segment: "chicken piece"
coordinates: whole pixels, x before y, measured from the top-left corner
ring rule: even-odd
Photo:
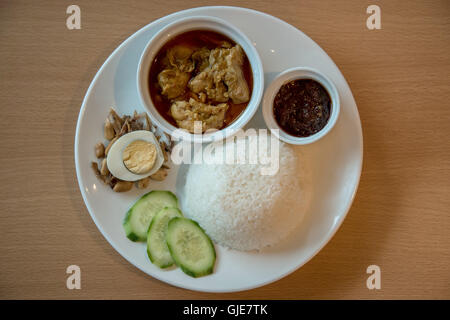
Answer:
[[[218,102],[225,102],[229,99],[226,86],[222,80],[222,76],[216,77],[214,76],[219,74],[214,73],[209,67],[195,77],[191,79],[188,85],[191,90],[195,93],[206,93],[209,99]]]
[[[229,54],[225,58],[227,62],[227,68],[225,76],[225,83],[228,88],[228,94],[232,101],[237,104],[242,103],[249,101],[249,89],[243,73],[242,68],[244,61],[244,55],[243,51],[241,47],[237,45],[229,50]]]
[[[182,72],[192,72],[195,66],[194,62],[191,58],[193,53],[193,49],[185,46],[177,45],[167,50],[167,57],[170,65]]]
[[[204,47],[192,53],[192,59],[195,63],[195,69],[197,73],[201,72],[209,66],[209,61],[210,51],[208,48]]]
[[[191,79],[188,85],[191,90],[196,93],[206,93],[209,99],[218,102],[226,102],[229,98],[226,87],[224,82],[226,66],[225,60],[223,57],[226,53],[226,49],[222,49],[214,49],[210,52],[208,62],[209,65],[195,77]]]
[[[162,90],[162,94],[166,96],[169,99],[173,99],[181,95],[185,92],[186,87],[190,77],[189,73],[183,72],[177,69],[165,69],[158,74],[158,83]]]
[[[204,92],[200,92],[198,96],[200,101],[204,103],[206,102],[207,96]]]
[[[202,127],[202,133],[209,129],[220,129],[223,125],[225,114],[228,108],[228,104],[223,103],[216,106],[203,103],[192,98],[188,101],[177,101],[172,104],[170,109],[172,117],[174,118],[180,128],[188,130],[189,132],[194,133],[194,121],[201,121]]]
[[[228,48],[228,49],[232,47],[232,44],[230,42],[226,41],[222,41],[221,43],[221,47],[224,48]]]
[[[231,98],[234,104],[243,103],[249,101],[249,89],[242,70],[242,66],[244,61],[244,53],[241,46],[237,45],[229,49],[227,48],[216,48],[211,51],[209,57],[209,66],[192,79],[190,81],[188,85],[191,90],[196,93],[205,92],[210,100],[220,102],[225,102]]]

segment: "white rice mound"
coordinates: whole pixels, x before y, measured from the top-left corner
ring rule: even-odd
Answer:
[[[274,175],[261,175],[260,169],[269,165],[251,164],[207,164],[191,165],[187,173],[184,194],[184,215],[198,222],[214,242],[230,248],[243,251],[258,250],[268,246],[272,246],[288,236],[291,231],[297,227],[303,218],[306,208],[307,202],[299,181],[302,177],[302,166],[297,165],[298,161],[296,154],[291,147],[280,142],[279,171]]]

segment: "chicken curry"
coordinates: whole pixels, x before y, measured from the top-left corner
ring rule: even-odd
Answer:
[[[194,121],[202,121],[202,132],[211,129],[222,129],[232,123],[242,112],[247,106],[251,96],[253,83],[251,67],[246,54],[240,46],[224,35],[212,31],[202,30],[194,30],[182,34],[175,37],[163,46],[156,56],[150,69],[149,78],[149,87],[151,98],[157,110],[169,123],[192,132],[194,131]]]

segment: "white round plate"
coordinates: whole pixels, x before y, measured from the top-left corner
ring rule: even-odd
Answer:
[[[293,272],[312,258],[332,237],[343,221],[351,205],[358,186],[362,164],[362,130],[356,104],[349,87],[336,65],[316,43],[296,28],[270,15],[247,9],[232,7],[202,7],[175,13],[152,22],[131,36],[118,47],[105,62],[92,81],[81,107],[76,130],[75,145],[75,157],[77,176],[83,199],[95,223],[108,242],[127,260],[145,273],[172,285],[193,290],[209,292],[230,292],[251,289],[273,282]],[[225,19],[239,28],[251,39],[261,57],[265,73],[266,88],[276,75],[289,68],[301,66],[314,68],[324,73],[335,83],[341,98],[341,111],[339,119],[332,131],[325,137],[312,145],[295,147],[309,159],[308,171],[311,175],[310,191],[313,195],[311,205],[301,226],[279,245],[261,252],[241,252],[226,249],[216,245],[217,255],[216,269],[212,275],[195,279],[188,276],[179,269],[161,270],[148,260],[144,243],[135,243],[127,239],[122,228],[122,222],[127,209],[146,191],[134,189],[127,193],[115,193],[109,188],[100,183],[93,173],[89,163],[95,159],[94,146],[98,141],[103,141],[103,123],[110,107],[114,107],[121,114],[131,114],[134,110],[143,111],[137,90],[136,77],[137,67],[141,53],[149,40],[160,28],[179,18],[195,15],[208,15]],[[174,166],[165,182],[152,182],[151,189],[171,190],[179,195],[183,186],[183,171]],[[260,108],[247,127],[265,128]]]

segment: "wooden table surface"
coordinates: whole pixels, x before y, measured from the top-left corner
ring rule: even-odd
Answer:
[[[102,236],[87,212],[77,185],[73,152],[76,121],[84,95],[97,70],[114,49],[130,35],[153,20],[182,9],[207,5],[243,5],[242,1],[49,1],[1,1],[0,6],[0,101],[2,122],[0,126],[0,298],[129,299],[233,299],[371,299],[450,298],[450,5],[450,1],[246,1],[244,6],[274,15],[302,30],[321,46],[337,64],[350,85],[359,109],[364,135],[364,162],[360,186],[354,203],[343,225],[327,246],[305,266],[282,280],[254,290],[227,294],[200,293],[173,287],[152,278],[135,268],[117,253]],[[82,290],[67,290],[66,285],[66,267],[72,264],[80,265],[82,272]],[[82,30],[66,29],[66,7],[75,3],[81,7]],[[375,3],[381,7],[381,30],[368,30],[366,7]],[[373,263],[381,267],[381,290],[368,290],[366,268]]]

